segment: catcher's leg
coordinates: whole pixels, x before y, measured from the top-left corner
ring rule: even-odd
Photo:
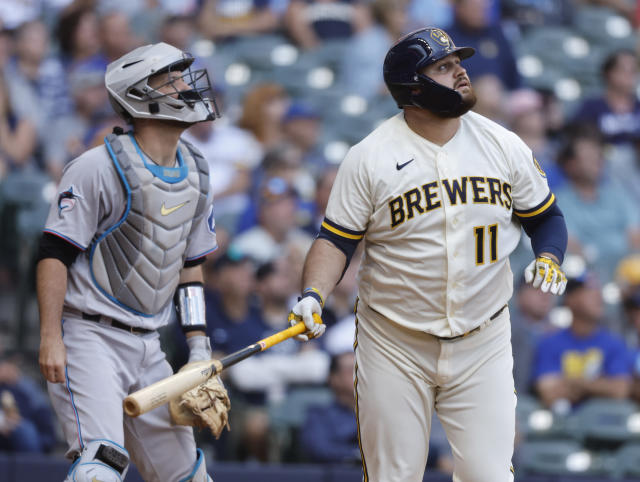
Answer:
[[[168,406],[166,404],[138,417],[124,417],[124,423],[125,445],[131,454],[131,458],[146,482],[161,482],[185,480],[193,472],[197,457],[196,447],[192,427],[172,425],[170,418]],[[155,338],[146,340],[147,345],[148,363],[140,369],[138,382],[130,388],[132,392],[169,376],[173,373],[170,365],[166,362],[164,353],[160,349],[159,340]]]
[[[97,480],[105,482],[121,482],[125,478],[129,465],[129,458],[128,453],[125,448],[114,442],[105,439],[103,440],[96,440],[86,443],[79,457],[73,464],[70,469],[64,482],[91,482]]]
[[[207,474],[205,458],[201,449],[197,449],[198,458],[191,474],[190,474],[185,478],[182,479],[178,482],[214,482],[208,474]]]

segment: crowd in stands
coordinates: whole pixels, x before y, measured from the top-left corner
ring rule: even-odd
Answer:
[[[464,62],[479,97],[475,110],[516,132],[530,146],[562,209],[568,226],[567,293],[558,301],[519,280],[531,250],[524,242],[513,256],[515,293],[511,305],[515,381],[518,393],[532,396],[558,414],[568,414],[591,396],[640,401],[640,116],[638,54],[632,49],[610,50],[602,61],[600,89],[569,104],[559,99],[553,89],[533,88],[519,72],[515,45],[523,32],[547,24],[571,27],[571,10],[598,5],[636,24],[637,12],[622,0],[567,0],[556,2],[528,0],[194,0],[45,0],[0,2],[0,188],[17,177],[44,174],[55,183],[67,163],[88,148],[98,145],[114,126],[125,127],[112,111],[103,81],[107,63],[139,45],[163,40],[187,51],[198,46],[198,63],[208,67],[222,118],[193,126],[185,135],[209,159],[219,248],[206,262],[207,329],[216,355],[228,354],[287,326],[287,314],[297,294],[303,259],[319,227],[338,163],[328,156],[323,134],[341,113],[338,105],[322,105],[273,80],[249,82],[238,101],[223,70],[215,70],[218,49],[230,52],[240,39],[278,37],[303,52],[315,52],[323,45],[340,45],[335,74],[345,92],[375,103],[387,97],[381,71],[384,55],[395,39],[415,28],[434,24],[447,30],[458,45],[474,46],[478,54]],[[352,383],[356,257],[323,311],[328,330],[323,338],[304,344],[289,340],[224,372],[224,382],[232,394],[231,431],[217,441],[198,433],[210,456],[222,460],[357,462],[359,458]],[[16,362],[6,355],[0,363],[0,451],[56,451],[56,431],[38,375],[21,374]],[[4,250],[0,263],[0,304],[16,290],[15,278],[33,266],[17,263],[12,250]],[[429,467],[451,472],[450,450],[435,421]],[[162,333],[169,360],[177,370],[186,360],[186,347],[176,325]],[[322,404],[295,418],[288,397],[309,389]],[[0,198],[2,233],[13,233],[15,221]],[[11,310],[2,310],[2,337],[11,337]],[[292,424],[285,437],[277,437],[277,424]],[[288,422],[273,416],[276,410],[292,415]]]

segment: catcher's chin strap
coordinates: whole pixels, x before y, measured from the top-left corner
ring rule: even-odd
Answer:
[[[179,321],[182,328],[183,332],[198,331],[205,331],[206,327],[204,292],[203,284],[199,282],[191,282],[180,284],[177,289],[174,297],[174,301]]]

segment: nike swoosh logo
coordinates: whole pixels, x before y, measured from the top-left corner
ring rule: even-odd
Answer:
[[[190,201],[186,201],[170,208],[166,208],[164,202],[162,204],[160,212],[162,216],[166,216],[176,211],[188,203]]]
[[[412,159],[401,164],[396,163],[396,168],[398,171],[402,169],[410,163],[414,161],[414,158],[412,158]]]

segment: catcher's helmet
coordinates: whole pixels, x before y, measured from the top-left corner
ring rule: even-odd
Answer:
[[[180,121],[190,124],[214,119],[220,116],[211,91],[211,86],[206,69],[191,70],[190,66],[194,61],[193,56],[163,42],[155,44],[142,46],[126,54],[108,65],[105,76],[105,83],[111,103],[116,113],[128,122],[133,118],[159,119]],[[165,85],[174,86],[174,91],[167,94],[149,86],[148,79],[154,75],[167,72],[181,72],[183,81],[190,86],[189,90],[179,91],[173,84],[177,79],[169,80]]]
[[[439,114],[454,115],[461,106],[463,97],[457,92],[434,81],[419,72],[425,67],[451,54],[456,53],[463,59],[470,57],[476,52],[472,47],[456,47],[453,41],[446,32],[437,28],[428,27],[409,33],[397,41],[389,50],[384,60],[383,71],[384,80],[392,96],[400,109],[404,106],[416,106]]]

